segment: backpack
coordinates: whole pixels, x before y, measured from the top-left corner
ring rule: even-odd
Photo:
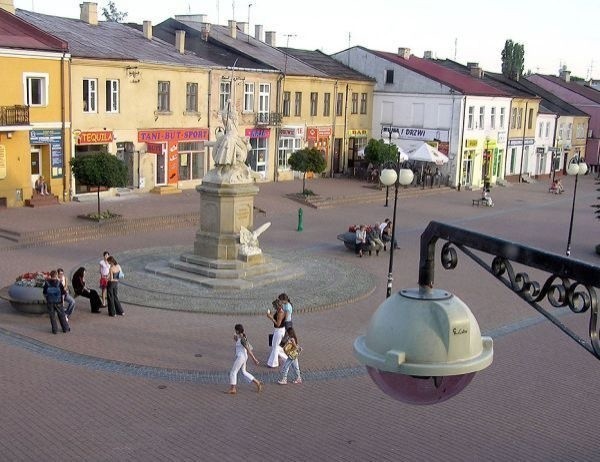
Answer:
[[[46,290],[46,299],[48,303],[62,303],[62,293],[59,285],[54,285],[48,284]]]

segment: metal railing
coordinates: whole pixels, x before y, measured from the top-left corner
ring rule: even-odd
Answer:
[[[282,121],[282,113],[277,113],[272,112],[270,113],[256,113],[256,125],[277,126],[281,125]]]

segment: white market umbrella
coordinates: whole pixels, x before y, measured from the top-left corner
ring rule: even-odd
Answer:
[[[407,150],[408,159],[410,160],[428,162],[434,163],[437,165],[442,165],[448,163],[448,157],[444,154],[438,150],[427,143],[423,142],[418,146]]]

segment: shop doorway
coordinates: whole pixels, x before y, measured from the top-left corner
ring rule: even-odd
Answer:
[[[164,152],[164,145],[163,147],[163,152],[156,155],[156,185],[166,185],[166,156]]]
[[[40,149],[35,149],[31,148],[31,185],[33,189],[35,187],[35,183],[42,174],[42,153]]]

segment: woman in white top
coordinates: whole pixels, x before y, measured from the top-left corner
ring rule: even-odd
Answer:
[[[234,328],[235,330],[234,338],[235,344],[235,358],[234,363],[230,371],[230,388],[224,393],[231,394],[237,394],[237,375],[241,368],[243,376],[250,382],[255,384],[257,393],[262,390],[262,383],[246,370],[246,365],[249,355],[258,367],[259,362],[254,355],[251,347],[244,332],[244,327],[240,324],[236,324]]]
[[[271,310],[267,310],[267,317],[272,321],[274,326],[271,345],[271,351],[266,365],[271,368],[279,368],[279,357],[284,361],[288,358],[284,352],[280,344],[285,334],[285,314],[282,301],[277,299],[278,300],[273,301],[273,308],[275,309],[275,313],[271,315]]]

